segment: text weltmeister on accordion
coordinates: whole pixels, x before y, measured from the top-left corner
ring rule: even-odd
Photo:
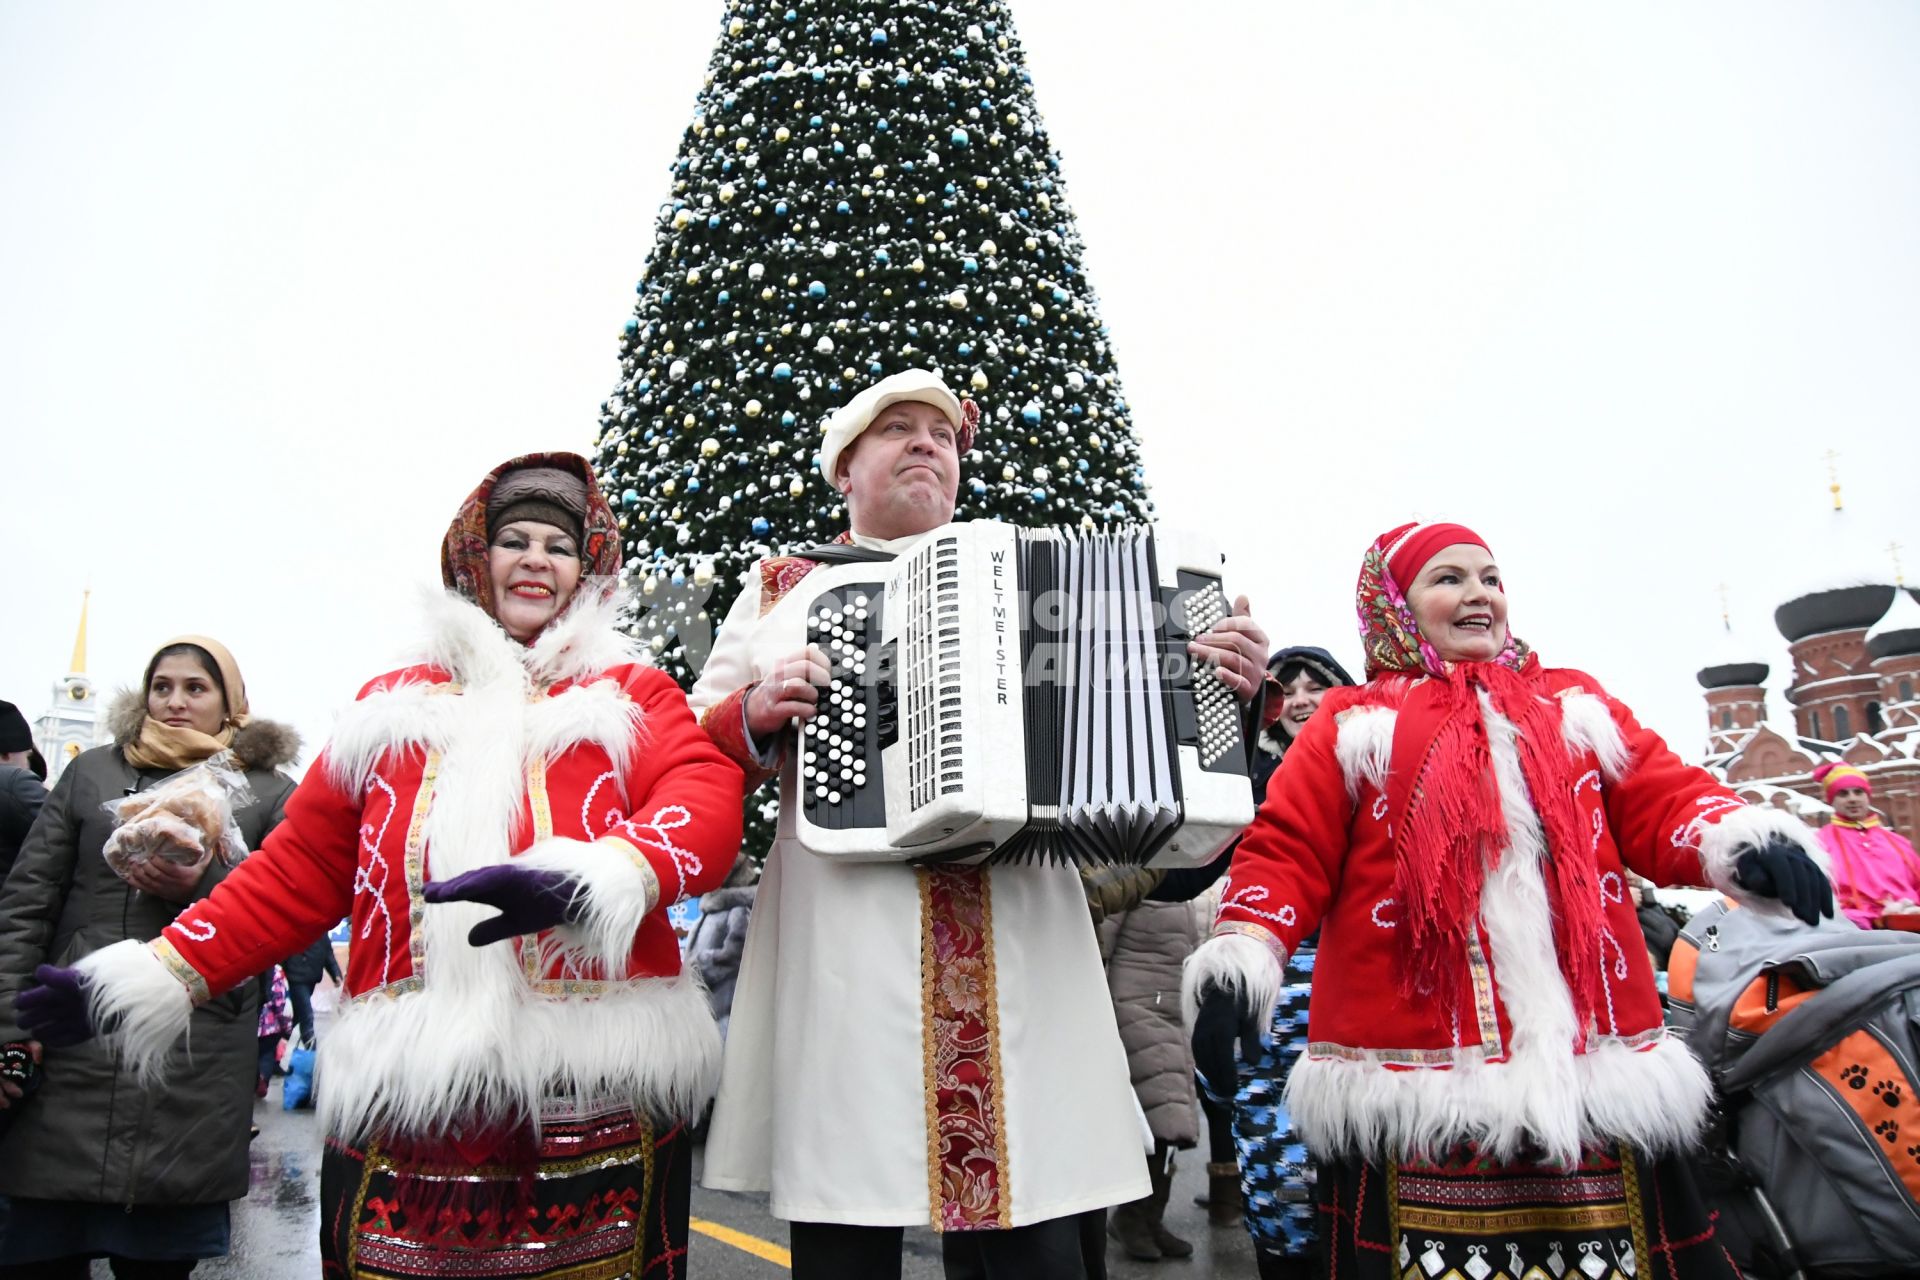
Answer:
[[[826,564],[780,601],[768,620],[825,653],[832,679],[799,737],[796,832],[809,851],[854,860],[1051,860],[1193,866],[1208,861],[1253,818],[1241,710],[1214,670],[1191,659],[1186,646],[1229,613],[1218,551],[1204,539],[1161,529],[1084,532],[975,521],[944,525],[895,560]]]

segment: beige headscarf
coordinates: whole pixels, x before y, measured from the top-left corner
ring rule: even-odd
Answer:
[[[222,643],[203,635],[182,635],[169,640],[155,651],[182,644],[195,645],[213,657],[226,692],[227,716],[218,735],[207,735],[193,729],[170,726],[149,716],[144,719],[139,737],[122,748],[128,763],[138,768],[179,770],[193,765],[230,748],[236,731],[250,721],[244,682],[234,657]],[[148,691],[141,689],[143,700]]]

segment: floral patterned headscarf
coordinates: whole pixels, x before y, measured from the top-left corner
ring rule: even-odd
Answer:
[[[586,482],[587,502],[581,525],[582,589],[595,579],[603,591],[613,590],[622,559],[617,519],[600,488],[588,460],[571,452],[523,454],[494,468],[464,500],[449,527],[440,553],[444,586],[473,601],[491,617],[497,614],[487,562],[488,545],[487,508],[494,489],[504,475],[523,468],[541,467],[561,469],[579,474]]]
[[[1368,679],[1384,674],[1447,676],[1448,665],[1420,631],[1401,579],[1410,584],[1438,549],[1463,542],[1485,547],[1485,541],[1462,525],[1408,522],[1378,537],[1364,556],[1356,590],[1358,619]],[[1493,661],[1516,672],[1525,670],[1533,653],[1509,631],[1504,649]]]

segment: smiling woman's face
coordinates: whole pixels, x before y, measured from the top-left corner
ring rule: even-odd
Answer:
[[[529,644],[566,606],[582,578],[583,566],[576,538],[563,528],[533,520],[519,520],[503,525],[495,534],[488,551],[488,568],[491,576],[496,619],[511,637],[523,644]]]
[[[1470,542],[1443,547],[1422,569],[1406,594],[1422,635],[1447,662],[1486,662],[1495,659],[1505,647],[1507,636],[1507,601],[1497,566],[1488,550]]]

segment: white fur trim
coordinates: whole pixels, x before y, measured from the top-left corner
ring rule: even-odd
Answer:
[[[1336,739],[1336,757],[1345,779],[1350,799],[1357,799],[1363,782],[1384,793],[1387,785],[1397,713],[1393,708],[1375,706],[1350,709],[1339,718]]]
[[[1185,1020],[1190,1027],[1197,1013],[1199,993],[1203,986],[1215,986],[1240,993],[1244,1004],[1258,1014],[1262,1028],[1270,1023],[1283,980],[1283,966],[1274,951],[1252,938],[1238,933],[1218,933],[1203,942],[1183,963],[1182,997]]]
[[[581,913],[575,923],[554,928],[550,936],[571,959],[596,961],[606,973],[624,977],[640,923],[659,901],[660,887],[657,875],[633,846],[615,838],[590,843],[562,836],[540,841],[515,860],[516,865],[563,873],[575,880],[574,902]]]
[[[1531,805],[1515,745],[1516,729],[1481,693],[1481,704],[1508,840],[1482,887],[1480,919],[1486,930],[1496,992],[1512,1027],[1512,1041],[1491,1054],[1480,1045],[1461,1049],[1448,1067],[1408,1069],[1376,1059],[1310,1055],[1295,1066],[1286,1091],[1291,1112],[1310,1148],[1324,1156],[1358,1155],[1369,1158],[1435,1157],[1454,1141],[1471,1141],[1500,1158],[1512,1158],[1533,1142],[1551,1159],[1570,1163],[1588,1142],[1612,1139],[1652,1152],[1681,1149],[1698,1135],[1711,1091],[1703,1071],[1681,1043],[1663,1036],[1648,1046],[1632,1046],[1604,1035],[1590,1051],[1577,1054],[1574,1006],[1557,964],[1551,911],[1542,871],[1545,843],[1538,815]]]
[[[1562,693],[1562,733],[1569,750],[1576,754],[1592,753],[1597,757],[1603,776],[1610,782],[1620,782],[1632,766],[1632,757],[1618,723],[1603,700],[1590,692],[1576,689]]]
[[[1789,813],[1769,807],[1743,804],[1726,809],[1717,821],[1701,818],[1678,833],[1682,842],[1697,842],[1703,876],[1709,885],[1744,905],[1772,915],[1788,915],[1787,908],[1775,898],[1756,896],[1737,883],[1734,873],[1739,854],[1777,835],[1798,844],[1830,879],[1827,855],[1813,830]]]
[[[629,767],[643,742],[643,712],[618,683],[607,680],[571,687],[555,695],[531,703],[527,709],[527,741],[524,749],[525,759],[551,760],[578,743],[592,743],[608,754],[623,788]]]
[[[624,589],[604,590],[604,580],[583,580],[566,613],[549,626],[527,651],[526,666],[535,677],[547,683],[578,679],[624,664],[646,664],[649,660],[619,628],[629,595]]]
[[[439,686],[409,680],[369,693],[340,712],[326,754],[330,782],[357,798],[364,795],[376,763],[387,752],[441,747],[452,737],[451,724],[458,711],[457,703]]]
[[[704,988],[690,975],[675,979],[644,979],[613,985],[604,996],[545,997],[530,990],[522,977],[507,1000],[476,1008],[462,991],[430,988],[391,998],[375,995],[351,1002],[320,1046],[317,1068],[322,1118],[328,1133],[349,1142],[382,1130],[429,1134],[478,1115],[491,1118],[537,1115],[543,1100],[558,1096],[593,1102],[618,1099],[655,1118],[695,1117],[717,1084],[722,1045]],[[480,949],[511,956],[511,946]]]
[[[1471,1141],[1502,1159],[1518,1153],[1548,1086],[1561,1090],[1554,1102],[1567,1118],[1562,1127],[1579,1143],[1616,1141],[1653,1155],[1684,1151],[1697,1141],[1712,1093],[1706,1073],[1683,1043],[1667,1034],[1642,1048],[1604,1039],[1592,1050],[1544,1072],[1538,1058],[1487,1063],[1470,1049],[1450,1068],[1395,1068],[1378,1061],[1304,1055],[1294,1066],[1284,1092],[1290,1113],[1308,1148],[1319,1158],[1435,1158],[1456,1142]]]
[[[146,943],[128,938],[78,960],[74,967],[85,977],[91,1022],[97,1028],[109,1028],[101,1034],[115,1056],[144,1087],[165,1075],[171,1050],[186,1032],[195,1006],[188,990]]]

